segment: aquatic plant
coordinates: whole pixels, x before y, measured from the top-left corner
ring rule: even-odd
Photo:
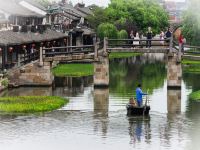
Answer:
[[[93,75],[94,73],[94,65],[92,64],[61,64],[59,65],[55,68],[52,69],[52,71],[55,76],[60,76],[58,77],[65,76],[77,77],[86,76]]]
[[[136,56],[142,55],[142,53],[137,53],[123,52],[113,52],[115,53],[110,53],[109,55],[109,59],[120,58],[126,58]]]
[[[200,68],[199,64],[200,66],[200,61],[192,60],[184,59],[182,60],[183,68],[183,72],[186,73],[200,73]]]
[[[192,100],[200,100],[200,90],[195,92],[194,92],[189,95],[189,98]]]
[[[60,97],[54,96],[18,96],[14,97],[0,97],[0,112],[7,113],[29,113],[40,112],[51,111],[55,109],[57,109],[63,106],[68,102],[68,100]]]

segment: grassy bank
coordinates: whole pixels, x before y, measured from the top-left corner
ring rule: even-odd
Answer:
[[[109,54],[109,59],[120,58],[126,58],[136,56],[142,55],[142,53],[137,53],[123,52],[114,52]]]
[[[199,75],[200,71],[200,61],[190,60],[184,59],[182,60],[183,68],[183,72],[186,73],[198,73]]]
[[[59,77],[66,76],[70,76],[75,77],[86,76],[93,75],[94,73],[94,65],[92,64],[62,64],[58,65],[56,68],[55,67],[52,71],[55,77],[56,76],[61,76]]]
[[[29,113],[40,112],[51,111],[59,108],[63,106],[69,101],[65,99],[60,97],[52,96],[18,96],[16,97],[0,97],[0,112],[7,113]]]
[[[191,100],[200,101],[200,91],[198,91],[191,93],[189,96],[189,97]]]

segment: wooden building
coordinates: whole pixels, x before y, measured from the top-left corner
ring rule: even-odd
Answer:
[[[9,1],[0,0],[1,5],[0,6],[0,17],[0,26],[2,27],[0,31],[0,70],[2,70],[10,68],[24,64],[34,60],[38,59],[39,50],[40,46],[45,47],[65,46],[69,45],[68,39],[69,41],[69,37],[67,34],[53,30],[51,28],[46,21],[46,12],[44,7],[30,0],[7,0]]]

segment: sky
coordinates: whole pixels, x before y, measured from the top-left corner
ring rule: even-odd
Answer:
[[[82,2],[86,4],[86,6],[93,4],[97,4],[98,6],[102,6],[106,7],[110,1],[111,0],[71,0],[73,4],[75,4],[79,2]],[[165,0],[168,1],[172,1],[183,2],[186,0]]]

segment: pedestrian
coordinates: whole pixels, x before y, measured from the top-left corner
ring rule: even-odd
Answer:
[[[164,46],[164,32],[162,30],[160,33],[160,44]]]
[[[153,34],[151,28],[152,27],[148,27],[147,38],[146,46],[147,48],[151,48],[151,40],[153,36]]]
[[[142,105],[142,97],[143,95],[147,95],[147,94],[142,92],[141,85],[142,84],[138,84],[138,87],[136,89],[136,98],[138,106],[139,107],[143,106]]]
[[[181,32],[178,39],[179,43],[179,51],[183,53],[184,53],[184,40],[185,40]]]
[[[168,43],[170,42],[170,37],[171,39],[172,34],[170,30],[170,29],[169,27],[165,34],[167,44]]]
[[[133,30],[131,30],[130,35],[129,35],[131,40],[130,43],[133,44],[134,37],[134,33]]]
[[[140,33],[136,32],[136,36],[134,38],[135,41],[133,41],[133,45],[135,46],[139,46],[140,39],[139,34]]]

